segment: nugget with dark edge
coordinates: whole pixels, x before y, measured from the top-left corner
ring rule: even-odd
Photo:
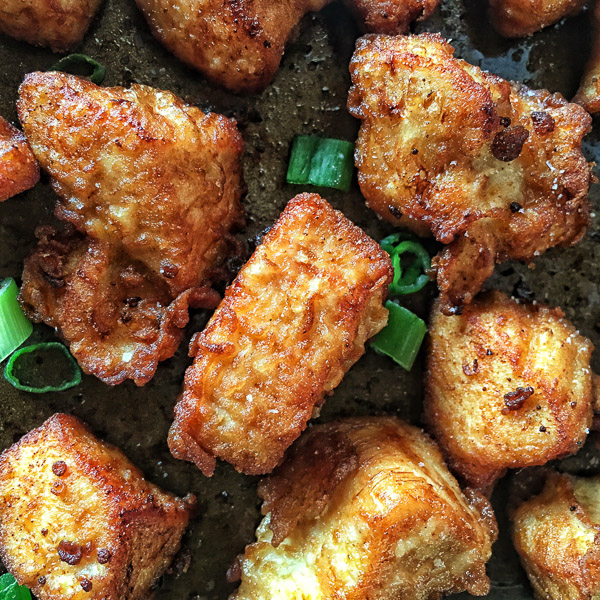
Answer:
[[[579,334],[559,310],[537,303],[519,303],[498,291],[482,294],[459,315],[445,316],[437,301],[432,309],[425,381],[424,418],[443,451],[450,467],[470,486],[489,492],[506,469],[538,465],[576,452],[585,440],[592,421],[593,386],[590,359],[593,347],[590,341]],[[463,367],[477,361],[478,371],[467,374]]]
[[[514,543],[538,600],[592,600],[600,596],[600,477],[584,478],[552,473],[548,477],[542,493],[522,503],[512,515],[512,535]]]
[[[392,417],[351,419],[311,428],[292,448],[281,467],[259,485],[259,494],[264,500],[262,512],[265,516],[257,530],[257,541],[247,547],[238,569],[241,579],[240,587],[230,600],[282,600],[286,598],[307,598],[318,600],[327,598],[428,600],[464,590],[479,596],[488,594],[490,586],[485,569],[496,534],[496,524],[491,506],[484,497],[471,490],[462,491],[447,469],[436,445],[420,430]]]
[[[574,15],[581,11],[587,0],[490,0],[490,19],[495,29],[502,35],[506,37],[519,37],[526,36],[555,23],[565,17]]]
[[[0,458],[0,555],[3,563],[22,585],[28,586],[40,600],[135,600],[147,597],[151,586],[169,565],[178,549],[194,503],[194,497],[180,499],[147,482],[140,471],[116,448],[95,438],[81,421],[72,416],[56,414],[3,453]]]
[[[132,261],[115,245],[92,239],[68,227],[62,233],[47,225],[35,231],[39,238],[38,246],[25,261],[20,296],[21,304],[28,318],[55,328],[69,345],[69,349],[84,371],[113,386],[131,378],[138,386],[147,383],[155,373],[159,362],[173,356],[183,336],[183,330],[189,319],[188,308],[215,308],[220,300],[219,294],[208,286],[190,288],[173,297],[163,279],[137,262]]]
[[[113,385],[129,378],[141,386],[153,376],[158,362],[174,355],[188,319],[188,307],[215,307],[219,298],[210,288],[215,281],[224,278],[223,263],[237,245],[231,232],[243,222],[241,158],[243,144],[234,120],[215,114],[205,114],[170,93],[135,84],[131,89],[99,87],[83,79],[61,73],[36,73],[28,75],[20,88],[19,115],[35,155],[51,177],[52,185],[60,198],[55,213],[82,232],[57,233],[47,229],[39,233],[40,243],[25,264],[21,301],[29,317],[56,328],[86,371]]]
[[[187,371],[182,395],[176,409],[176,417],[169,434],[169,445],[174,457],[192,461],[207,475],[213,474],[217,457],[230,462],[237,470],[249,474],[269,473],[281,460],[286,449],[302,432],[310,418],[317,415],[326,395],[338,385],[346,372],[363,354],[365,342],[386,325],[388,312],[382,305],[392,276],[390,257],[379,245],[316,194],[301,194],[289,202],[285,210],[233,282],[205,330],[192,338],[190,350],[195,362]]]
[[[102,0],[3,0],[0,9],[0,31],[15,38],[37,45],[50,47],[54,52],[63,52],[79,44],[82,40]]]
[[[304,15],[311,11],[319,11],[332,0],[299,0],[283,3],[272,0],[257,0],[250,2],[235,0],[186,1],[178,0],[136,0],[157,39],[180,59],[203,73],[208,79],[236,93],[258,93],[270,83],[276,74],[288,39]],[[430,17],[440,0],[345,0],[365,30],[386,33],[406,33],[412,22]]]
[[[0,203],[5,200],[34,186],[39,181],[39,169],[38,164],[23,134],[3,118],[0,116]]]
[[[591,14],[593,34],[592,35],[592,53],[588,61],[581,83],[580,87],[573,101],[581,105],[589,112],[593,114],[600,112],[600,1],[597,0],[595,6]]]
[[[348,102],[349,111],[362,121],[355,154],[359,183],[369,207],[383,218],[397,225],[406,225],[421,234],[432,232],[437,240],[448,246],[433,260],[444,311],[449,314],[469,302],[492,273],[495,263],[512,259],[529,261],[553,246],[568,246],[580,240],[590,219],[587,194],[593,173],[581,150],[582,137],[590,130],[591,118],[577,105],[566,102],[561,96],[506,81],[453,57],[453,48],[438,35],[424,34],[416,36],[365,36],[358,41],[350,68],[353,83]]]

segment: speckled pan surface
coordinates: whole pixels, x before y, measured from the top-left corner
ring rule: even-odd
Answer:
[[[106,0],[80,48],[107,66],[106,85],[126,85],[137,82],[171,90],[193,104],[236,117],[246,143],[244,166],[248,190],[245,202],[249,225],[240,237],[251,251],[254,237],[275,220],[287,201],[302,189],[284,183],[289,146],[294,135],[316,133],[353,140],[359,124],[344,110],[349,80],[347,67],[358,32],[351,17],[341,5],[332,5],[320,14],[305,18],[298,36],[290,45],[274,83],[259,97],[238,97],[212,88],[203,78],[174,59],[151,36],[143,19],[129,0]],[[185,368],[189,363],[184,342],[174,358],[161,364],[154,379],[141,389],[128,382],[112,389],[92,377],[85,377],[81,386],[66,392],[36,396],[17,391],[0,378],[0,445],[3,449],[56,411],[72,413],[87,421],[98,435],[120,447],[154,482],[180,495],[190,491],[198,495],[201,511],[183,541],[193,557],[187,574],[164,576],[156,590],[155,599],[209,600],[226,598],[232,587],[225,582],[225,573],[233,558],[251,541],[260,514],[255,478],[241,476],[221,462],[213,479],[204,478],[193,465],[174,460],[167,450],[166,437]],[[458,56],[503,76],[572,96],[584,65],[591,34],[585,14],[523,40],[509,41],[497,37],[486,20],[484,0],[443,0],[435,16],[419,29],[441,32],[453,40]],[[536,261],[536,269],[511,263],[499,266],[488,284],[522,297],[544,300],[561,307],[580,330],[600,348],[600,184],[592,188],[593,222],[584,241],[574,248],[552,250]],[[419,423],[421,407],[420,364],[409,373],[369,351],[352,369],[324,407],[321,420],[330,420],[339,416],[389,413]],[[0,276],[20,277],[23,260],[34,244],[34,226],[53,221],[54,197],[45,178],[34,190],[0,204]],[[59,56],[6,37],[0,37],[0,113],[16,123],[16,92],[25,72],[48,69]],[[489,598],[517,600],[533,598],[508,539],[504,509],[509,479],[501,482],[493,499],[501,526],[501,538],[488,568],[493,585]],[[322,195],[377,240],[391,230],[366,209],[355,182],[349,194],[325,190]],[[591,438],[578,456],[562,461],[560,468],[579,473],[600,473],[600,454]],[[585,142],[587,157],[600,163],[600,118]],[[435,292],[431,287],[407,301],[409,307],[424,316]],[[192,316],[186,339],[205,324],[209,314],[201,311]],[[49,328],[38,325],[30,342],[54,338]],[[600,351],[596,351],[591,364],[600,373]]]

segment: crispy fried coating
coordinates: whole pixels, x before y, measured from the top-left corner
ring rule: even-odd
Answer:
[[[489,492],[497,479],[509,468],[533,466],[576,452],[585,439],[592,420],[592,382],[590,359],[593,347],[589,340],[581,336],[565,318],[561,310],[536,303],[528,304],[520,303],[495,290],[480,296],[459,315],[447,316],[442,313],[438,302],[434,305],[430,321],[425,388],[424,418],[443,451],[450,467],[471,486]]]
[[[463,493],[447,469],[438,448],[422,431],[391,417],[352,419],[311,428],[293,447],[282,466],[259,485],[259,493],[264,500],[262,511],[265,516],[257,531],[257,541],[247,547],[240,565],[241,585],[231,600],[323,600],[328,598],[353,599],[435,600],[445,593],[467,591],[475,595],[485,595],[490,590],[485,568],[496,533],[495,517],[487,500],[472,490]]]
[[[495,29],[502,35],[506,37],[519,37],[526,36],[555,23],[563,18],[577,14],[585,6],[586,0],[490,0],[490,19]]]
[[[282,2],[271,0],[190,0],[136,0],[157,39],[180,59],[203,73],[209,80],[235,93],[258,93],[270,83],[276,74],[288,39],[304,15],[312,11],[319,11],[332,0],[294,0]],[[345,0],[367,30],[385,33],[405,33],[412,21],[428,18],[440,0]]]
[[[596,600],[600,595],[600,477],[583,478],[551,473],[541,494],[521,504],[512,516],[512,534],[515,545],[533,588],[537,600]]]
[[[118,248],[79,234],[70,229],[64,233],[55,231],[52,227],[43,227],[36,232],[40,240],[38,246],[25,262],[20,299],[27,316],[35,322],[42,322],[56,329],[69,345],[71,352],[86,373],[95,375],[106,383],[114,385],[131,378],[138,386],[147,383],[155,373],[159,361],[169,358],[175,353],[183,336],[183,330],[189,319],[188,308],[214,308],[219,302],[219,294],[208,286],[191,288],[173,298],[164,281],[139,263],[132,263]]]
[[[553,246],[575,244],[584,233],[589,220],[588,190],[593,174],[581,151],[581,139],[590,130],[591,118],[580,107],[544,90],[533,91],[517,83],[510,83],[453,57],[453,48],[438,35],[424,34],[417,36],[365,36],[359,40],[350,67],[353,82],[348,101],[349,111],[362,121],[355,154],[360,186],[369,207],[383,218],[395,224],[407,226],[422,234],[424,229],[431,231],[438,241],[448,245],[434,261],[445,313],[470,301],[493,270],[495,263],[511,259],[528,261]]]
[[[591,18],[592,18],[593,40],[592,53],[585,70],[580,87],[573,101],[583,106],[589,112],[593,114],[600,112],[600,1],[597,0]]]
[[[325,398],[341,381],[345,373],[364,353],[364,343],[386,325],[388,312],[382,305],[393,273],[389,256],[374,241],[316,194],[301,194],[290,201],[280,217],[233,282],[205,330],[191,339],[190,354],[196,358],[186,373],[182,396],[176,407],[176,417],[169,434],[169,445],[174,457],[192,461],[207,475],[213,474],[217,457],[230,462],[237,470],[249,474],[268,473],[280,462],[285,451],[305,428],[309,419],[317,414]]]
[[[56,214],[93,238],[110,244],[119,243],[131,258],[144,264],[149,270],[163,278],[174,296],[209,279],[228,252],[228,232],[242,220],[241,193],[241,158],[243,143],[234,121],[218,114],[204,114],[200,109],[187,105],[172,93],[134,84],[131,89],[100,87],[84,79],[63,73],[48,72],[28,74],[20,88],[18,111],[26,135],[37,159],[52,178],[52,184],[60,199]]]
[[[116,448],[97,439],[79,419],[63,414],[55,414],[38,428],[32,431],[0,456],[0,555],[3,563],[22,585],[29,587],[39,600],[134,600],[147,598],[151,586],[169,565],[178,549],[194,503],[194,497],[180,499],[147,482],[140,471]]]
[[[32,44],[50,47],[54,52],[63,52],[79,44],[82,40],[102,0],[3,0],[0,6],[0,31],[18,39],[26,41]]]
[[[5,200],[34,186],[39,181],[39,167],[23,134],[0,116],[0,203]]]

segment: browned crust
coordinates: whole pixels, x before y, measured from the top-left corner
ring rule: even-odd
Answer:
[[[80,592],[56,594],[57,576],[67,574],[82,582],[85,576],[78,576],[79,569],[98,561],[97,553],[101,546],[105,551],[107,570],[104,576],[91,577],[92,592],[84,597],[94,600],[109,598],[137,600],[146,596],[152,584],[169,565],[180,546],[180,541],[195,505],[195,498],[191,495],[182,500],[147,482],[140,471],[118,449],[95,438],[84,423],[75,417],[63,414],[55,414],[38,428],[30,432],[0,456],[0,557],[3,563],[22,585],[29,587],[40,600],[68,600],[80,597]],[[74,564],[57,559],[55,546],[65,536],[81,551],[82,558]],[[60,456],[65,468],[61,471],[56,470],[55,456]],[[61,519],[64,501],[69,503],[68,518]],[[45,488],[53,482],[58,491],[50,495]],[[40,584],[39,577],[43,575],[46,581]],[[81,535],[92,536],[82,540]]]
[[[591,119],[580,107],[544,90],[534,91],[520,84],[508,82],[453,57],[453,48],[436,33],[413,36],[368,35],[358,40],[350,68],[353,84],[348,97],[348,111],[362,121],[355,153],[360,187],[369,207],[392,224],[408,226],[420,234],[427,230],[448,247],[434,260],[444,311],[449,313],[472,300],[497,263],[512,259],[529,261],[551,247],[572,245],[581,239],[589,222],[589,201],[587,195],[593,173],[581,150],[581,141],[591,126]]]
[[[23,134],[0,116],[0,203],[5,200],[34,186],[39,181],[39,167]]]
[[[490,19],[495,29],[502,35],[506,37],[521,37],[526,36],[555,23],[565,17],[572,16],[580,12],[587,0],[490,0]]]
[[[538,465],[576,452],[585,440],[592,420],[592,387],[589,363],[593,347],[590,341],[578,334],[559,309],[553,309],[539,303],[518,303],[502,293],[495,291],[480,296],[463,310],[462,315],[446,316],[441,313],[439,301],[433,306],[430,323],[425,388],[424,417],[430,430],[442,449],[450,467],[469,485],[489,493],[506,469]]]
[[[274,536],[271,541],[261,533],[257,542],[248,546],[241,566],[242,584],[234,597],[238,600],[268,598],[270,589],[277,589],[279,579],[291,592],[294,588],[289,579],[292,565],[302,571],[311,570],[311,588],[317,585],[323,597],[366,598],[411,598],[423,600],[466,590],[473,594],[484,595],[489,591],[489,581],[485,573],[485,564],[491,553],[491,545],[497,535],[497,526],[489,501],[470,489],[463,495],[457,483],[447,470],[437,446],[420,430],[392,417],[350,419],[312,427],[297,441],[275,473],[261,482],[258,492],[266,499],[262,511]],[[305,552],[314,558],[303,563]],[[303,579],[295,582],[300,592]]]
[[[307,12],[320,10],[332,0],[290,0],[286,2],[273,2],[269,0],[220,0],[183,2],[179,0],[136,0],[138,6],[145,16],[155,37],[182,61],[199,70],[211,81],[235,93],[253,94],[262,91],[273,79],[278,69],[289,36]],[[440,0],[345,0],[366,30],[387,33],[406,33],[411,22],[428,18]]]
[[[94,375],[111,386],[130,378],[138,385],[144,385],[153,377],[159,362],[173,356],[183,336],[183,330],[189,319],[188,308],[213,308],[219,303],[220,295],[208,286],[189,289],[173,298],[162,281],[138,263],[134,262],[105,244],[79,234],[69,228],[64,232],[59,232],[48,226],[37,230],[39,245],[25,261],[20,301],[28,317],[35,322],[42,322],[56,329],[69,345],[71,352],[86,373]]]
[[[227,291],[223,300],[204,331],[194,336],[189,349],[195,363],[187,371],[182,395],[176,407],[176,418],[169,435],[169,446],[175,457],[192,461],[207,475],[212,475],[217,457],[227,460],[243,473],[256,474],[269,472],[280,462],[287,447],[297,438],[323,402],[326,394],[338,385],[347,369],[363,354],[365,341],[383,327],[388,313],[381,305],[393,272],[389,257],[374,241],[316,194],[301,194],[293,199]]]
[[[551,599],[588,600],[596,596],[600,591],[600,524],[592,520],[574,491],[574,482],[580,481],[586,486],[585,480],[551,472],[548,476],[542,493],[521,504],[512,515],[512,533],[513,541],[534,590],[536,598],[540,600]],[[591,538],[584,545],[581,541],[582,535],[587,535]]]
[[[593,32],[592,37],[593,41],[592,52],[587,64],[578,92],[573,101],[584,107],[589,113],[594,114],[600,112],[600,1],[596,1],[595,7],[591,13],[592,25]]]
[[[79,44],[83,38],[102,0],[3,0],[0,10],[0,31],[15,38],[23,40],[35,45],[48,46],[55,52],[64,52]]]

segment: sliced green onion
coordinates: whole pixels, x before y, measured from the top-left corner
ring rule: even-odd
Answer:
[[[428,271],[431,267],[431,260],[429,255],[420,243],[413,240],[411,236],[400,233],[395,233],[381,240],[381,246],[391,257],[394,270],[393,280],[389,287],[390,296],[404,295],[420,291],[429,281]],[[407,258],[412,255],[412,259]]]
[[[345,191],[349,190],[354,167],[353,160],[354,145],[348,141],[328,138],[321,138],[317,136],[296,136],[293,141],[289,165],[286,179],[287,183],[302,185],[308,184],[317,186],[328,187]]]
[[[14,577],[9,573],[4,573],[0,578],[0,600],[31,600],[31,593],[27,587],[19,585]]]
[[[81,370],[73,357],[68,350],[63,344],[56,342],[50,342],[46,343],[40,343],[25,347],[13,353],[5,367],[4,376],[8,382],[16,388],[20,390],[32,393],[36,393],[59,392],[68,389],[77,385],[81,382]],[[67,361],[70,370],[72,374],[70,379],[66,379],[58,385],[33,386],[22,383],[21,379],[15,373],[18,367],[17,362],[24,355],[33,353],[49,351],[47,350],[57,350],[63,353]]]
[[[52,71],[61,71],[76,75],[80,75],[88,77],[95,84],[101,84],[105,77],[106,73],[106,68],[94,59],[86,55],[75,53],[66,56],[62,58],[49,69]]]
[[[33,325],[25,316],[17,300],[18,292],[18,288],[13,278],[5,278],[0,283],[0,363],[23,343],[31,334],[33,330]]]
[[[425,322],[409,310],[391,301],[387,301],[385,305],[389,312],[389,318],[387,326],[381,330],[371,343],[371,347],[378,353],[390,357],[407,371],[411,370],[427,330]]]

